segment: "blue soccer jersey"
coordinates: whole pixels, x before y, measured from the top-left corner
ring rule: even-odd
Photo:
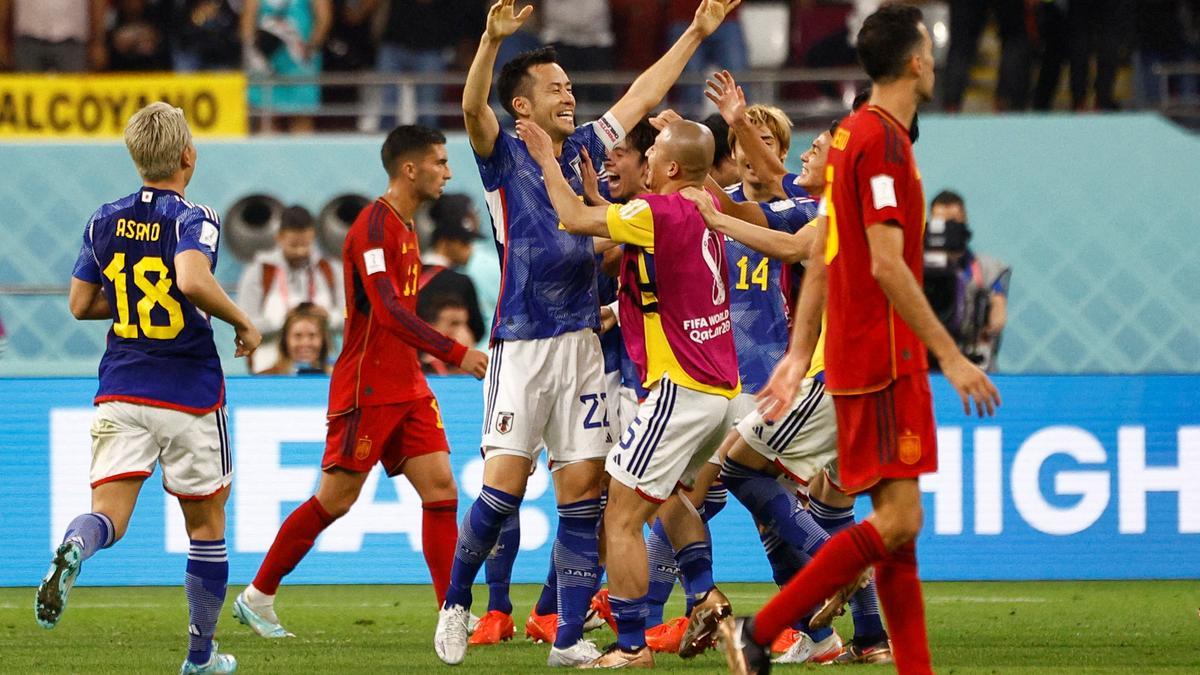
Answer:
[[[812,195],[804,188],[799,185],[800,178],[798,174],[789,173],[782,178],[781,185],[784,192],[789,198],[812,198]]]
[[[601,347],[604,360],[604,370],[606,374],[620,370],[622,353],[625,351],[620,329],[615,327],[600,336]],[[600,270],[597,275],[597,283],[599,303],[603,306],[617,302],[619,283],[617,279]],[[598,267],[602,256],[596,255]]]
[[[485,159],[476,155],[501,265],[501,285],[492,328],[492,340],[522,340],[546,338],[583,329],[599,327],[599,307],[593,238],[569,233],[564,229],[548,197],[541,168],[529,154],[524,142],[502,131],[496,141],[491,155]],[[601,120],[580,127],[564,143],[559,165],[575,193],[582,195],[580,171],[581,151],[586,149],[598,172],[610,148],[624,136],[607,115]]]
[[[786,352],[789,340],[788,305],[784,279],[785,267],[781,261],[769,258],[726,236],[731,313],[743,392],[754,394],[764,387],[776,365]],[[816,217],[817,203],[809,197],[784,199],[759,204],[771,229],[792,234]],[[745,195],[740,184],[726,191],[734,201],[745,201]]]
[[[188,202],[175,192],[144,187],[140,191],[100,207],[89,220],[72,276],[89,283],[100,284],[112,313],[113,322],[99,369],[99,388],[95,402],[116,400],[170,408],[202,415],[223,405],[224,379],[208,316],[195,307],[177,288],[174,257],[184,250],[198,250],[216,267],[220,224],[213,209]]]

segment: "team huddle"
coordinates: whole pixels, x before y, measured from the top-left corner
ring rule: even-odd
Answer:
[[[452,179],[442,133],[412,124],[391,131],[380,150],[388,189],[354,221],[344,244],[345,344],[332,372],[323,471],[315,494],[286,518],[251,584],[231,603],[236,619],[266,639],[291,636],[273,608],[279,587],[327,527],[350,510],[374,465],[410,481],[423,502],[422,547],[437,599],[435,652],[447,665],[464,662],[470,647],[502,643],[516,634],[508,588],[520,538],[518,510],[539,455],[545,451],[560,515],[546,583],[525,624],[525,636],[550,645],[547,666],[595,668],[654,667],[656,651],[691,658],[721,643],[733,673],[765,673],[775,663],[892,663],[904,673],[931,672],[914,542],[923,521],[916,477],[938,468],[926,350],[934,353],[968,413],[990,414],[1000,397],[985,375],[961,356],[921,294],[924,197],[912,152],[916,110],[933,93],[932,43],[915,7],[888,4],[865,21],[856,48],[873,86],[850,113],[810,140],[797,175],[786,170],[792,124],[778,108],[749,104],[729,72],[715,73],[706,93],[719,113],[698,124],[667,110],[653,115],[695,51],[741,0],[702,0],[687,31],[599,120],[577,127],[570,81],[549,48],[523,53],[501,67],[495,93],[517,127],[508,134],[488,102],[498,49],[533,13],[502,0],[492,7],[463,91],[464,123],[483,183],[501,263],[502,282],[487,354],[443,336],[415,315],[421,268],[413,216]],[[55,627],[84,560],[123,537],[143,480],[161,463],[164,488],[179,500],[191,542],[185,579],[190,616],[184,673],[229,673],[238,665],[213,640],[228,581],[224,508],[232,477],[222,373],[210,322],[213,315],[235,327],[237,356],[252,354],[262,337],[214,279],[221,225],[214,210],[183,199],[198,158],[181,110],[157,102],[132,116],[125,140],[145,185],[136,192],[98,209],[87,224],[69,295],[76,318],[112,321],[93,422],[92,511],[72,520],[36,595],[37,621]],[[439,406],[420,370],[421,351],[483,379],[483,489],[461,520]],[[751,514],[780,592],[754,618],[734,619],[731,603],[715,583],[707,521],[725,507],[729,493]],[[667,620],[664,609],[677,581],[686,593],[686,616]],[[484,567],[489,594],[486,612],[473,612],[472,587]],[[849,603],[855,635],[845,642],[830,625]],[[618,639],[602,652],[584,634],[607,624]],[[856,524],[852,506],[857,493],[870,493],[875,512]]]

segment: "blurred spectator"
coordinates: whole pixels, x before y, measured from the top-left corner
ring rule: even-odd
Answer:
[[[651,66],[662,55],[661,46],[665,41],[665,6],[660,2],[648,2],[644,0],[610,0],[612,12],[612,25],[617,69],[641,72]]]
[[[721,24],[717,30],[702,43],[686,66],[685,73],[702,74],[710,69],[726,69],[736,75],[748,67],[748,57],[745,39],[738,16],[739,9],[735,8]],[[673,44],[685,31],[692,20],[699,3],[695,0],[667,0],[667,45]],[[697,85],[682,85],[678,87],[680,104],[685,108],[682,112],[695,116],[703,103],[703,84]]]
[[[90,70],[98,71],[108,68],[108,55],[105,36],[105,24],[107,17],[107,0],[0,0],[0,69],[11,68],[20,72],[80,72]]]
[[[479,217],[470,198],[464,194],[446,194],[431,206],[429,214],[434,223],[431,239],[431,249],[422,256],[423,267],[418,298],[418,310],[438,297],[447,296],[454,298],[468,310],[468,327],[473,339],[462,341],[466,345],[476,344],[484,337],[485,328],[473,280],[459,271],[469,262],[476,241],[483,238],[479,231]]]
[[[332,22],[332,8],[330,0],[244,0],[241,28],[241,35],[247,71],[253,75],[312,77],[320,74],[322,65],[322,49]],[[287,116],[288,130],[295,132],[311,132],[314,128],[313,118],[305,113],[314,112],[320,105],[320,92],[317,83],[265,87],[257,85],[249,87],[248,96],[251,107],[269,108],[272,112]]]
[[[944,75],[943,104],[947,111],[961,111],[964,94],[969,82],[971,69],[975,60],[979,41],[991,10],[995,17],[1002,48],[994,102],[995,108],[1000,111],[1025,109],[1028,105],[1031,65],[1031,49],[1025,22],[1025,0],[950,0],[950,34],[949,51]]]
[[[1064,60],[1070,63],[1070,89],[1072,110],[1087,110],[1092,55],[1096,56],[1095,107],[1101,110],[1115,110],[1119,108],[1114,95],[1114,84],[1122,50],[1125,46],[1134,14],[1131,0],[1043,0],[1039,7],[1039,28],[1042,32],[1044,47],[1043,57],[1034,94],[1034,108],[1046,111],[1052,106]],[[1170,25],[1156,27],[1160,30],[1170,30]]]
[[[249,368],[253,372],[275,362],[283,324],[289,312],[303,303],[315,305],[332,317],[343,317],[343,296],[341,270],[338,262],[322,257],[314,245],[316,233],[314,219],[307,210],[299,206],[291,206],[283,211],[275,249],[257,254],[252,262],[244,266],[238,287],[237,303],[246,311],[264,337],[262,344],[252,357]]]
[[[2,358],[5,352],[7,345],[7,336],[5,330],[4,325],[2,320],[0,320],[0,358]]]
[[[859,63],[856,51],[857,36],[867,16],[871,15],[883,4],[883,0],[852,0],[852,7],[845,18],[845,29],[833,33],[811,45],[804,56],[804,66],[812,68],[828,68],[852,66],[858,67]],[[840,99],[843,95],[841,88],[845,86],[853,86],[853,82],[841,84],[830,82],[820,84],[819,89],[824,96],[833,99]],[[801,0],[801,4],[807,4],[807,0]],[[807,28],[802,26],[801,30],[806,32]]]
[[[557,61],[567,73],[612,70],[615,65],[613,49],[614,39],[611,25],[612,15],[608,0],[542,0],[540,5],[541,19],[541,42],[556,47]],[[573,89],[576,98],[586,103],[601,104],[607,108],[615,99],[612,94],[612,87],[595,85],[591,86],[574,85]]]
[[[331,337],[329,327],[329,316],[323,309],[311,303],[303,302],[288,313],[281,330],[282,338],[278,351],[278,356],[273,366],[256,374],[262,375],[296,375],[329,374],[332,369],[330,363]]]
[[[390,0],[377,56],[377,70],[382,73],[442,73],[447,69],[453,49],[460,35],[458,26],[462,19],[462,9],[467,4],[462,0]],[[389,131],[397,122],[396,116],[400,90],[395,87],[385,87],[382,92],[383,116],[379,129]],[[438,85],[418,85],[415,92],[417,105],[423,108],[442,102],[442,87]],[[416,121],[427,126],[438,127],[438,116],[430,114],[421,114]]]
[[[1160,78],[1153,72],[1157,65],[1197,60],[1200,54],[1200,0],[1142,0],[1138,8],[1136,65],[1139,95],[1144,105],[1159,106],[1162,92]],[[1200,75],[1183,75],[1170,78],[1167,88],[1169,94],[1187,104],[1196,105],[1200,82]]]
[[[469,316],[469,309],[459,298],[452,295],[430,295],[422,294],[422,299],[428,299],[418,304],[418,316],[428,323],[435,329],[462,344],[472,344],[472,332],[468,326]],[[420,354],[423,371],[428,374],[445,375],[464,373],[457,367],[425,353]]]
[[[172,65],[166,30],[171,24],[171,8],[168,0],[116,0],[107,38],[109,53],[109,69],[115,71],[169,71]]]
[[[227,0],[176,0],[177,11],[172,22],[171,53],[174,70],[186,72],[208,70],[236,70],[242,66],[242,46],[239,37],[239,17]]]
[[[332,26],[323,50],[323,68],[324,72],[347,73],[370,71],[374,69],[376,61],[376,47],[373,31],[372,21],[380,0],[332,0]],[[324,103],[334,105],[351,105],[370,100],[379,101],[378,97],[371,98],[371,88],[348,85],[330,85],[322,88],[321,96]],[[374,131],[377,123],[373,117],[369,125],[358,127],[354,117],[339,119],[321,127],[326,129]]]
[[[963,354],[985,370],[994,371],[1002,332],[1007,320],[1007,298],[1011,269],[999,260],[973,252],[969,246],[971,235],[963,198],[959,194],[946,190],[933,198],[926,235],[925,273],[925,293],[940,320],[954,338]],[[931,354],[931,367],[938,368]]]

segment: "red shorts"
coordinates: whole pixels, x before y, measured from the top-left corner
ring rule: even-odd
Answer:
[[[902,376],[880,391],[855,395],[833,395],[838,427],[839,482],[845,493],[852,494],[867,490],[883,479],[914,478],[937,470],[936,428],[933,416],[932,399],[928,375],[923,373]]]
[[[368,472],[377,462],[381,463],[389,476],[399,475],[407,459],[427,454],[450,451],[436,399],[431,396],[407,402],[358,408],[348,413],[330,418],[328,424],[326,447],[322,463],[322,470],[337,467],[356,472]]]

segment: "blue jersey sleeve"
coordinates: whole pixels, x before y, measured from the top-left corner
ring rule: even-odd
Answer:
[[[513,171],[514,164],[513,147],[517,140],[501,129],[493,146],[492,154],[485,158],[473,152],[485,190],[491,191],[499,189],[505,177]]]
[[[82,239],[82,245],[73,270],[73,277],[92,284],[101,284],[101,270],[94,251],[92,237],[93,226],[96,214],[94,214],[84,231]]]
[[[807,198],[811,197],[807,190],[799,185],[799,175],[794,173],[788,173],[782,178],[781,185],[784,193],[790,198]]]
[[[178,234],[178,241],[176,251],[176,255],[186,250],[197,250],[206,255],[211,265],[215,266],[217,258],[217,251],[219,243],[220,227],[219,219],[216,212],[207,207],[198,205],[181,214],[177,220]]]
[[[579,145],[587,151],[597,169],[613,148],[624,139],[626,133],[611,114],[605,114],[602,118],[577,128],[572,137]]]
[[[759,203],[766,217],[770,228],[779,231],[794,234],[805,226],[816,217],[816,203],[808,198],[792,198],[766,203]]]

